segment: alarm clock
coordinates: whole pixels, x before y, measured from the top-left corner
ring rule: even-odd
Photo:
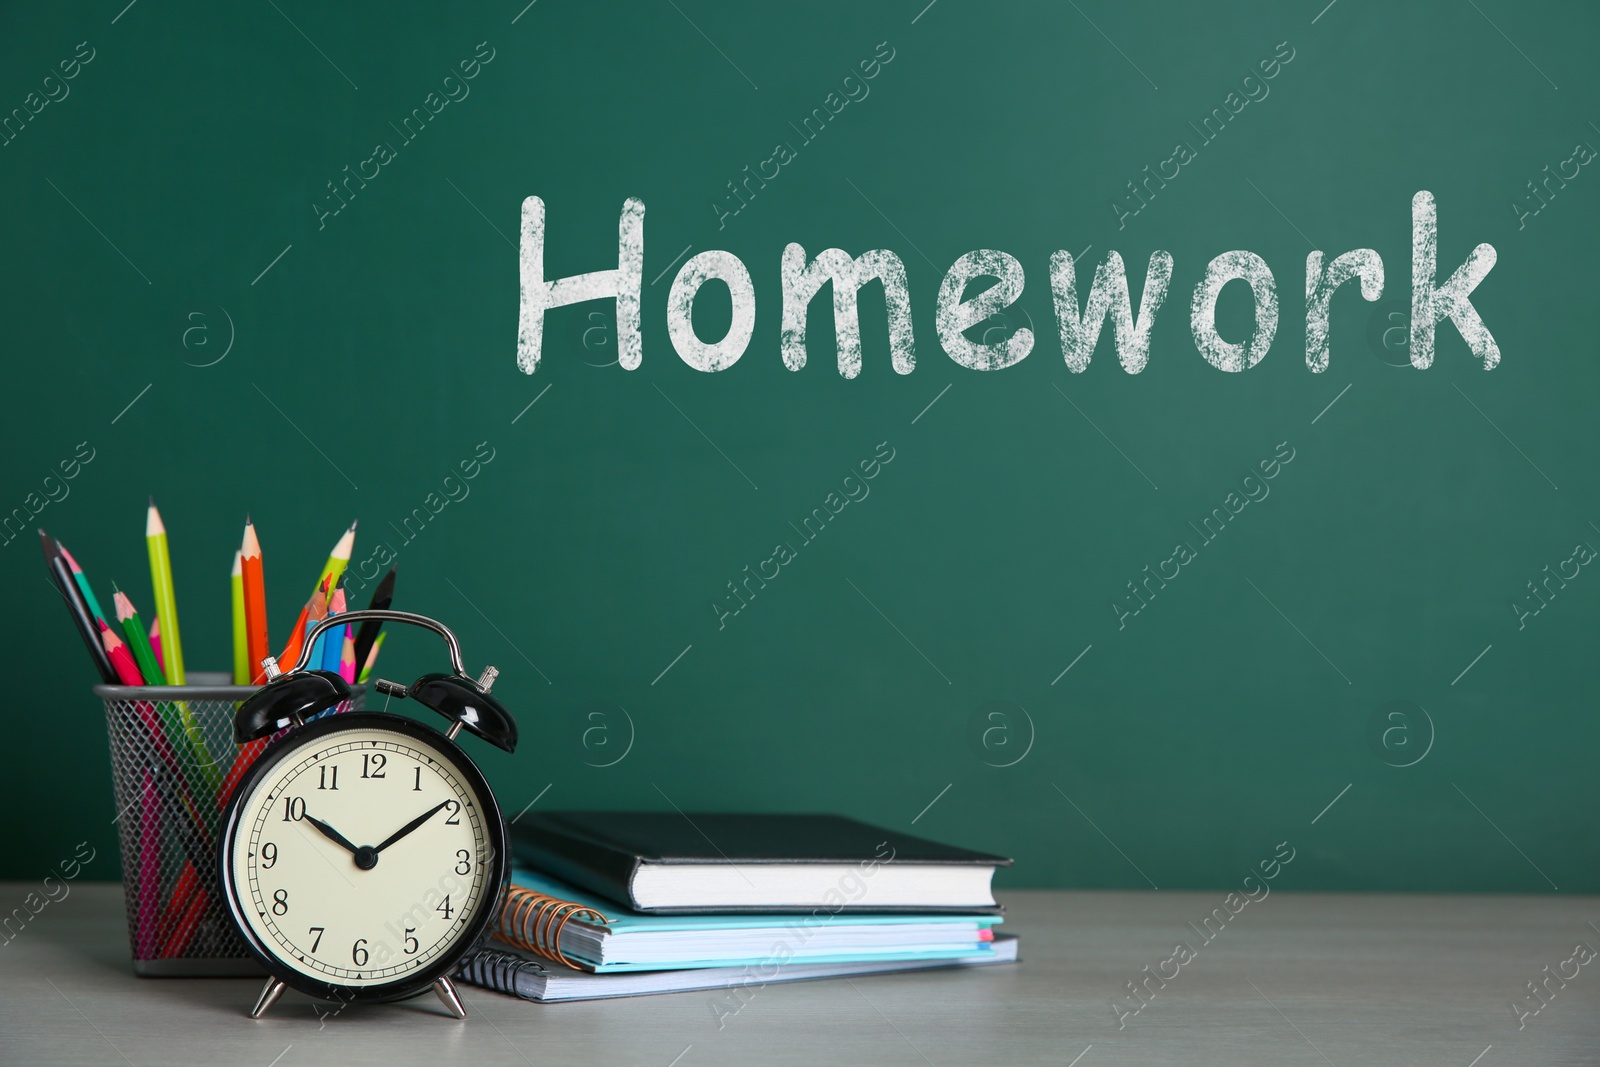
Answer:
[[[401,1000],[433,989],[456,1019],[467,1015],[450,978],[462,959],[487,936],[509,875],[509,839],[502,813],[484,776],[456,739],[463,729],[508,752],[515,751],[518,730],[510,713],[488,693],[498,672],[491,665],[476,681],[466,674],[455,634],[433,618],[392,610],[364,610],[327,618],[307,635],[299,661],[285,673],[271,656],[263,660],[268,682],[235,713],[234,732],[240,745],[272,737],[229,799],[219,840],[220,882],[229,913],[245,945],[270,975],[249,1016],[260,1019],[287,987],[342,1004]],[[449,720],[446,732],[388,711],[322,715],[352,694],[338,673],[306,669],[316,636],[332,627],[370,619],[415,625],[438,633],[448,646],[453,673],[427,673],[408,686],[380,679],[374,687],[391,698],[409,698]]]

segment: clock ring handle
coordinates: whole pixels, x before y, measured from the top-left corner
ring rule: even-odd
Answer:
[[[306,635],[298,661],[283,673],[292,673],[306,669],[312,655],[315,639],[325,631],[344,624],[369,620],[390,621],[418,626],[439,634],[447,643],[454,673],[463,678],[468,678],[463,662],[458,640],[450,629],[436,620],[420,614],[389,609],[365,609],[329,616],[320,622]]]
[[[389,609],[369,609],[348,612],[320,620],[306,635],[298,660],[285,672],[270,655],[261,661],[268,683],[240,705],[235,717],[235,739],[242,744],[306,722],[312,715],[351,698],[350,686],[337,674],[308,668],[317,637],[329,629],[348,623],[378,620],[414,625],[440,634],[449,649],[453,674],[429,673],[405,687],[380,679],[374,684],[381,692],[407,697],[447,718],[453,724],[445,736],[451,740],[464,728],[507,752],[514,752],[518,734],[513,715],[489,693],[499,671],[490,665],[476,681],[466,673],[457,637],[447,626],[425,615]]]

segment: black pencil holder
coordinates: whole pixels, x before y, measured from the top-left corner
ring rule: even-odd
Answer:
[[[187,686],[96,685],[92,690],[105,704],[131,952],[135,974],[150,977],[219,977],[263,974],[232,927],[219,887],[216,836],[227,799],[254,755],[233,742],[233,721],[238,705],[259,687],[230,685],[227,673],[190,672]],[[365,686],[355,685],[346,711],[363,709]]]

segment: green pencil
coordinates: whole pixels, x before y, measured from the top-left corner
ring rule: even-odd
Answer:
[[[357,681],[364,684],[369,677],[387,634],[387,632],[380,633],[372,645],[366,660],[361,668]]]
[[[246,613],[244,600],[241,553],[237,550],[234,556],[231,579],[233,658],[233,684],[243,686],[249,685],[252,679],[247,644],[247,634]]]
[[[160,627],[165,678],[170,685],[181,686],[186,682],[167,532],[152,497],[148,508],[146,534],[158,623]],[[176,715],[201,773],[214,790],[220,786],[221,774],[187,703],[179,701],[159,705],[170,724],[172,715]]]
[[[105,621],[106,617],[97,599],[94,594],[87,578],[81,567],[72,555],[59,540],[55,540],[56,546],[67,563],[77,585],[83,594],[93,618],[99,621]]]
[[[155,656],[145,628],[130,598],[113,584],[115,613],[124,635],[143,676],[145,685],[165,685],[166,681],[162,670]]]
[[[220,772],[199,728],[185,702],[160,702],[156,704],[170,745],[175,752],[188,748],[199,773],[214,791],[220,784]],[[114,586],[114,610],[133,655],[147,686],[165,685],[166,681],[143,624],[129,596]]]
[[[176,610],[174,586],[166,530],[152,497],[148,508],[146,535],[157,614],[161,627],[163,658],[169,683],[175,685],[186,684],[181,642]]]

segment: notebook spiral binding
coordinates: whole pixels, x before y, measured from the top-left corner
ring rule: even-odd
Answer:
[[[574,919],[606,925],[610,920],[595,909],[518,886],[510,886],[507,891],[496,923],[495,936],[512,945],[576,969],[594,971],[593,967],[568,957],[560,948],[560,935],[566,924]]]
[[[543,975],[549,973],[543,965],[515,954],[486,948],[475,952],[464,961],[458,972],[466,980],[514,996],[519,996],[517,980],[520,974]]]

